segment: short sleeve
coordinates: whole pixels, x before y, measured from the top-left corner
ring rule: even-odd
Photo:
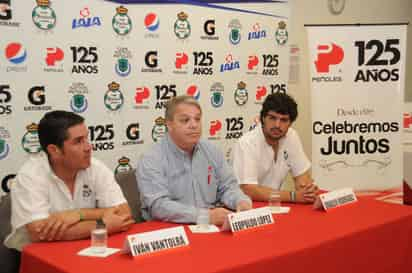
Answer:
[[[92,175],[95,182],[96,192],[96,198],[98,207],[103,208],[111,207],[119,205],[127,202],[119,185],[116,181],[114,177],[114,173],[105,165],[100,161],[96,159],[93,159],[93,165]]]
[[[287,160],[290,166],[293,177],[299,176],[305,172],[310,168],[311,164],[305,153],[303,149],[303,146],[300,139],[298,135],[294,130],[291,135],[288,151],[288,158]]]
[[[13,184],[11,188],[12,212],[12,225],[15,230],[29,223],[49,217],[50,206],[47,183],[44,182],[40,177],[30,176],[24,173],[19,173],[16,178],[16,183]]]
[[[257,164],[257,160],[253,151],[252,147],[246,142],[241,139],[235,144],[234,149],[233,164],[234,172],[240,184],[258,184],[258,170],[256,164]]]

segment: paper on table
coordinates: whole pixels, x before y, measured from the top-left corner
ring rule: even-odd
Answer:
[[[220,231],[218,227],[215,225],[205,224],[201,224],[199,225],[189,225],[189,229],[190,229],[192,233],[213,233],[218,232]]]
[[[273,208],[275,207],[269,207],[271,211],[272,214],[285,214],[289,213],[290,209],[290,207],[280,206],[282,207]]]
[[[120,251],[120,249],[114,248],[106,248],[105,252],[97,253],[92,247],[88,247],[79,251],[77,254],[81,256],[99,257],[103,257],[103,258],[113,254],[119,251]]]

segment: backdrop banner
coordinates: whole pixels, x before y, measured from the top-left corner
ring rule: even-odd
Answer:
[[[0,0],[0,162],[1,194],[9,191],[10,184],[20,167],[29,157],[38,155],[40,149],[37,124],[42,116],[49,110],[69,110],[84,116],[89,130],[89,140],[93,146],[94,156],[102,160],[115,172],[123,172],[135,167],[140,156],[164,135],[166,131],[164,116],[165,104],[173,96],[186,94],[192,96],[201,104],[203,112],[203,137],[213,142],[221,148],[227,159],[231,158],[232,145],[252,125],[265,97],[272,92],[287,92],[289,69],[289,1],[218,1],[213,3],[205,1],[130,1],[74,0],[69,2],[48,0],[26,1]]]
[[[401,186],[403,173],[402,126],[404,91],[406,35],[406,24],[393,25],[335,25],[329,26],[307,25],[310,59],[312,106],[312,155],[314,180],[322,187],[330,190],[349,186],[357,190],[379,190]]]

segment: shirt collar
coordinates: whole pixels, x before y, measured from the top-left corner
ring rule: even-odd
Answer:
[[[57,181],[61,181],[61,179],[56,176],[56,175],[51,167],[47,154],[44,152],[40,152],[39,156],[42,163],[44,169],[53,180]]]

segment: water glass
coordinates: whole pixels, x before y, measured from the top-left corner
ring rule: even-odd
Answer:
[[[100,228],[92,230],[91,235],[91,246],[94,252],[97,253],[103,253],[106,251],[107,245],[107,237],[108,239],[107,230],[104,228]]]
[[[281,200],[280,193],[281,192],[273,190],[270,195],[268,202],[268,205],[272,213],[275,213],[280,211],[281,204]]]

